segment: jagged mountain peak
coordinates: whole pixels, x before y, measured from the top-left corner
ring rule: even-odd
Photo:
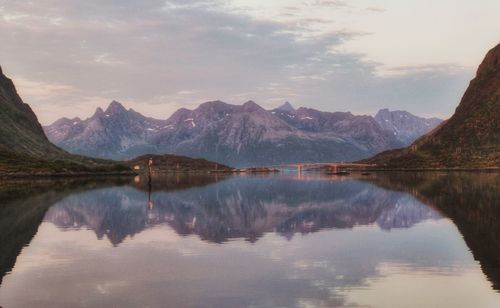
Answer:
[[[251,112],[264,110],[262,107],[253,101],[251,100],[249,100],[242,105],[242,109],[247,112]]]
[[[295,110],[295,109],[291,104],[290,102],[286,101],[285,103],[274,109],[276,110],[288,112],[294,112]]]
[[[396,111],[392,111],[388,108],[383,108],[379,110],[378,111],[375,116],[376,117],[381,115],[390,114],[391,112],[395,112]]]
[[[431,117],[427,118],[415,115],[410,112],[403,110],[391,110],[388,108],[382,108],[376,113],[375,118],[382,116],[388,115],[391,116],[404,116],[406,115],[413,118],[416,118],[428,120],[436,120],[440,122],[442,121],[442,119],[435,117]]]
[[[113,100],[108,106],[105,110],[101,107],[97,107],[96,110],[94,114],[91,118],[99,118],[112,116],[120,116],[129,113],[133,113],[132,109],[127,110],[120,102]]]
[[[200,104],[198,108],[208,106],[225,106],[229,105],[229,104],[220,100],[217,100],[213,101],[208,101],[201,104]]]
[[[114,114],[123,113],[127,111],[127,110],[120,102],[113,100],[109,105],[105,112],[107,114]]]
[[[193,110],[192,110],[185,108],[181,108],[177,110],[167,119],[167,122],[172,123],[177,123],[184,120],[188,117],[193,113]]]
[[[104,115],[104,111],[101,107],[97,107],[95,112],[93,116],[91,117],[101,116],[99,115]]]
[[[57,120],[52,124],[55,125],[63,125],[73,123],[71,124],[75,123],[74,124],[82,122],[82,120],[78,117],[72,118],[72,119],[65,117],[62,118]]]
[[[204,112],[208,112],[215,111],[215,112],[229,109],[234,107],[234,105],[229,104],[225,102],[218,100],[214,101],[210,101],[200,104],[196,110],[199,111]]]
[[[432,130],[440,124],[443,120],[436,118],[424,118],[416,116],[407,111],[397,110],[392,111],[387,108],[385,108],[378,111],[374,118],[381,127],[386,130],[391,131],[396,138],[405,144],[409,144],[421,136]]]
[[[402,110],[391,110],[388,108],[382,108],[376,113],[375,118],[377,115],[381,115],[388,114],[386,115],[395,114],[410,114],[412,113]]]

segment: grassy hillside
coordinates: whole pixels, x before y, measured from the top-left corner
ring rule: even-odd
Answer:
[[[183,156],[172,155],[165,154],[167,155],[143,155],[127,162],[127,164],[137,172],[141,173],[143,172],[147,172],[147,165],[149,158],[153,158],[153,171],[157,173],[178,172],[209,172],[219,171],[217,172],[231,171],[233,168],[227,166],[203,159],[195,159]]]
[[[130,172],[130,168],[123,164],[109,161],[93,159],[70,154],[50,143],[46,137],[36,116],[28,104],[25,104],[19,96],[12,81],[4,75],[0,67],[0,175],[28,175],[51,174],[98,173]]]
[[[500,44],[488,52],[478,69],[476,77],[472,80],[453,116],[447,121],[431,133],[421,138],[407,148],[384,152],[366,161],[370,163],[374,163],[381,167],[395,168],[500,168]]]

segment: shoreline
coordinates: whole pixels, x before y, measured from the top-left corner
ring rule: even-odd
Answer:
[[[359,169],[359,171],[384,172],[436,172],[440,171],[453,172],[500,172],[500,167],[495,167],[493,168],[386,168],[364,169]]]
[[[140,173],[132,171],[127,171],[125,172],[70,172],[48,173],[44,172],[36,173],[21,172],[9,173],[0,173],[0,180],[9,179],[19,179],[34,178],[38,179],[43,178],[77,178],[94,177],[121,176],[125,177],[144,176],[148,175],[145,173]],[[200,175],[215,174],[237,174],[240,172],[234,171],[220,171],[212,170],[208,171],[204,170],[189,170],[189,171],[155,172],[153,174],[159,176],[164,175],[187,174],[196,174]]]
[[[7,179],[33,178],[67,178],[95,177],[116,176],[128,176],[132,177],[138,174],[134,172],[75,172],[53,173],[36,173],[18,172],[15,173],[0,173],[0,180]]]
[[[45,178],[73,178],[96,177],[118,176],[122,177],[131,177],[145,175],[144,174],[131,171],[129,172],[74,172],[52,173],[30,173],[26,172],[4,173],[0,173],[0,180],[11,179],[19,179],[34,178],[38,179]],[[493,173],[500,172],[500,167],[498,168],[386,168],[362,169],[348,170],[348,172],[429,172],[484,172]],[[156,172],[153,175],[165,175],[188,174],[192,175],[223,174],[227,175],[230,174],[236,175],[241,174],[265,174],[278,173],[274,171],[252,171],[230,170],[226,171],[208,170],[186,170],[188,171]]]

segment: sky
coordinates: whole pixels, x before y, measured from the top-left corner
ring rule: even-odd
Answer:
[[[448,117],[452,114],[486,52],[500,42],[500,0],[167,0],[47,0],[25,1],[0,0],[0,63],[5,74],[13,79],[23,100],[30,104],[43,124],[49,124],[61,117],[89,117],[98,106],[105,108],[112,100],[120,101],[127,107],[156,118],[165,119],[180,107],[195,108],[202,102],[218,100],[239,105],[251,99],[269,110],[289,100],[295,107],[303,106],[328,111],[350,111],[356,114],[374,114],[379,109],[406,110],[418,115]]]

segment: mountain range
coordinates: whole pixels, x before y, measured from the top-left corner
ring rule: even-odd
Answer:
[[[77,118],[63,118],[43,128],[50,141],[69,152],[99,158],[125,160],[148,153],[159,154],[168,153],[206,159],[237,167],[302,162],[348,161],[366,158],[385,150],[406,146],[418,136],[430,132],[441,120],[419,118],[407,113],[405,118],[398,118],[399,112],[381,111],[379,118],[363,115],[354,115],[349,112],[324,112],[309,108],[295,108],[288,102],[274,110],[266,110],[251,100],[239,106],[219,101],[205,102],[193,110],[182,108],[173,113],[168,119],[162,120],[146,117],[132,109],[126,109],[120,102],[114,101],[105,110],[98,108],[92,116],[84,120]]]
[[[351,161],[360,160],[385,168],[498,168],[500,164],[500,44],[489,51],[471,82],[453,116],[447,121],[420,118],[403,111],[380,110],[375,117],[352,114],[348,112],[324,112],[309,108],[294,108],[289,103],[272,110],[265,110],[251,100],[240,106],[217,101],[204,103],[194,110],[181,108],[165,121],[146,117],[131,109],[127,110],[114,100],[105,111],[98,108],[93,116],[85,120],[62,118],[49,126],[42,128],[31,108],[20,98],[12,81],[4,75],[0,67],[0,174],[29,173],[115,172],[129,170],[128,166],[101,159],[128,159],[145,154],[176,154],[211,160],[231,166],[268,165],[299,162]],[[408,147],[400,149],[418,136],[424,134]],[[390,149],[369,159],[366,157]]]
[[[430,133],[420,138],[407,148],[384,152],[366,161],[376,164],[380,167],[391,168],[500,168],[500,43],[488,52],[478,69],[475,77],[470,83],[452,117]]]

